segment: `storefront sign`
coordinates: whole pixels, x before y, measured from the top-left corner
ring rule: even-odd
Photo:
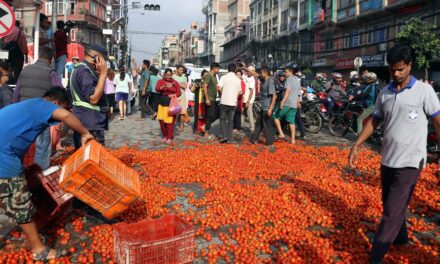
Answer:
[[[353,69],[354,67],[354,63],[353,65],[354,58],[349,58],[347,59],[336,59],[335,62],[335,69]]]
[[[314,24],[317,24],[323,21],[324,21],[324,9],[323,9],[318,6],[315,9],[313,19]]]
[[[313,61],[312,65],[313,67],[317,67],[326,66],[327,60],[325,59],[317,59]]]
[[[380,55],[375,55],[365,56],[361,57],[363,62],[363,66],[366,67],[379,67],[384,66],[384,55],[382,54],[378,54]]]
[[[419,5],[415,5],[401,8],[397,10],[397,13],[402,14],[410,14],[418,12],[422,10],[422,5],[418,4]]]

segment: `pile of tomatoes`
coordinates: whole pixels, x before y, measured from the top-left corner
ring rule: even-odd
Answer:
[[[121,217],[122,221],[135,222],[171,212],[177,214],[194,225],[196,237],[195,258],[213,264],[219,261],[233,263],[367,263],[372,238],[380,220],[381,210],[381,192],[379,172],[380,156],[372,150],[364,149],[360,155],[357,169],[349,168],[347,162],[348,149],[343,148],[300,145],[293,146],[286,143],[276,143],[276,152],[270,152],[265,146],[245,144],[239,146],[186,142],[182,148],[171,148],[163,150],[141,150],[125,147],[111,152],[129,166],[138,169],[142,182],[142,199],[134,203]],[[390,263],[439,263],[440,229],[437,222],[440,212],[440,196],[438,166],[433,164],[427,166],[416,187],[410,207],[408,219],[410,245],[392,248],[385,260]],[[73,255],[70,259],[52,263],[113,263],[113,240],[112,227],[108,225],[86,226],[83,217],[77,217],[70,222],[72,236],[67,236],[66,226],[61,225],[55,235],[57,242],[66,242]],[[5,263],[10,254],[17,254],[27,260],[30,253],[24,249],[10,253],[0,253],[0,263]]]

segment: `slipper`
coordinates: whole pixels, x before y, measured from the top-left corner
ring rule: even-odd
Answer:
[[[55,249],[54,248],[55,252],[54,258],[48,258],[49,252],[50,254],[51,248],[47,246],[46,246],[44,250],[42,252],[38,253],[33,253],[33,260],[36,261],[43,261],[43,262],[54,259],[62,257],[69,256],[70,255],[68,251],[64,250],[59,250]]]
[[[120,115],[119,120],[123,120],[125,118],[121,116]]]
[[[215,136],[214,135],[210,135],[206,137],[205,135],[205,137],[206,139],[211,140],[215,140]]]

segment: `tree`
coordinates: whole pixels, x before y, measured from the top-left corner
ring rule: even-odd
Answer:
[[[430,61],[434,58],[440,57],[440,42],[439,37],[433,32],[434,26],[430,25],[423,21],[419,18],[412,18],[403,28],[401,32],[398,33],[397,38],[400,43],[410,45],[414,49],[415,53],[415,63],[418,68],[425,70],[425,79],[428,79],[428,70],[430,66]]]

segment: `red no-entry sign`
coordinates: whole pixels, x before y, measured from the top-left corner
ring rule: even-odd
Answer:
[[[2,0],[0,0],[0,38],[1,38],[7,35],[12,31],[15,26],[15,20],[16,22],[15,14],[11,7],[8,4]]]

